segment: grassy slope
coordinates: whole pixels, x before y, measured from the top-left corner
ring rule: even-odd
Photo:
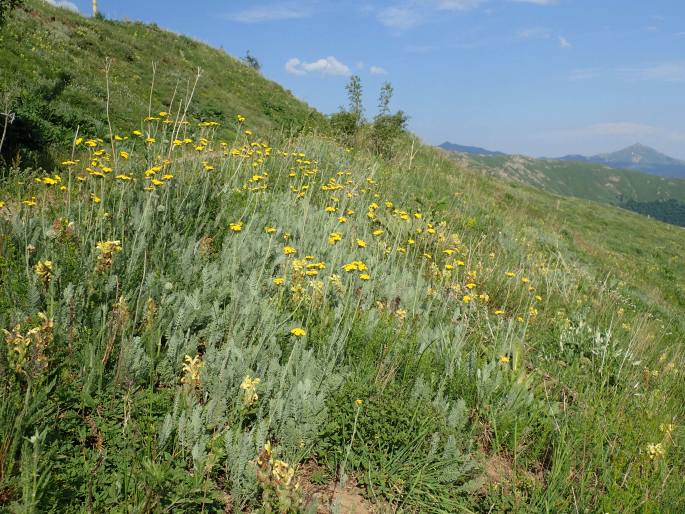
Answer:
[[[630,198],[643,202],[673,198],[680,201],[685,201],[685,180],[663,178],[631,170],[611,169],[601,165],[577,162],[534,159],[523,157],[491,157],[460,154],[459,158],[464,164],[488,173],[506,177],[535,186],[559,195],[572,196],[605,203],[618,204],[624,199]]]
[[[172,163],[152,176],[174,175],[153,191],[143,171],[156,163],[170,129],[157,123],[157,143],[147,147],[134,139],[116,144],[132,154],[102,179],[86,174],[82,165],[60,169],[62,183],[50,186],[8,177],[0,190],[0,326],[24,336],[42,310],[56,323],[46,349],[32,336],[29,363],[19,363],[12,352],[0,352],[0,502],[23,504],[40,512],[53,505],[69,512],[90,504],[93,510],[185,511],[238,509],[263,503],[275,486],[293,496],[292,487],[255,477],[253,460],[269,438],[279,458],[299,466],[295,476],[305,484],[334,482],[343,464],[369,499],[405,512],[683,511],[684,489],[682,343],[685,337],[685,231],[607,206],[553,195],[463,169],[433,149],[400,143],[391,162],[342,148],[313,134],[290,139],[247,103],[235,110],[255,114],[246,124],[274,148],[267,157],[242,134],[192,128],[191,137],[211,140],[201,153],[185,146],[174,150]],[[135,95],[145,115],[147,85],[122,76],[113,93]],[[123,250],[98,272],[96,242],[121,239]],[[179,384],[186,353],[204,362],[198,383]],[[305,276],[297,259],[309,254],[326,265],[316,276]],[[54,262],[50,283],[41,282],[33,267],[46,258]],[[340,267],[359,259],[369,267],[370,281]],[[245,376],[261,378],[255,400],[240,386]],[[259,92],[274,87],[242,68]],[[221,134],[241,156],[223,155]],[[233,103],[208,99],[232,117]],[[57,25],[80,20],[57,10]],[[51,469],[50,482],[33,484],[30,475],[46,476]],[[126,133],[142,125],[136,120],[116,128]],[[164,109],[166,94],[158,94],[152,109]],[[307,330],[304,339],[289,334],[296,326]],[[295,258],[283,255],[285,245],[298,249]],[[107,144],[96,158],[106,166]],[[343,237],[336,245],[328,240],[334,231]],[[35,195],[35,207],[18,203]],[[656,442],[666,453],[654,456]],[[228,227],[241,220],[239,233]],[[189,43],[166,34],[177,45]]]
[[[203,72],[191,110],[195,117],[224,121],[238,113],[248,116],[255,129],[301,130],[305,126],[316,127],[324,124],[324,117],[275,83],[267,80],[225,52],[150,25],[140,23],[107,21],[87,18],[48,5],[41,0],[30,0],[24,9],[16,10],[11,21],[0,35],[0,92],[7,91],[19,96],[11,107],[19,114],[14,133],[10,130],[8,146],[24,118],[30,127],[22,127],[39,147],[54,145],[63,151],[80,125],[82,133],[93,135],[107,134],[105,110],[106,86],[104,69],[107,57],[111,58],[111,111],[114,130],[130,129],[147,115],[153,61],[157,66],[153,103],[157,109],[169,110],[172,97],[176,103],[186,97],[188,88],[192,86],[198,66]]]

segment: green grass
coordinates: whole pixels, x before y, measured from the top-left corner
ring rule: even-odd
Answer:
[[[28,0],[24,8],[16,9],[0,36],[0,94],[7,92],[11,95],[10,109],[17,113],[17,120],[9,132],[3,155],[10,162],[19,150],[25,163],[50,165],[55,154],[61,156],[68,152],[77,127],[85,134],[101,136],[107,135],[105,70],[107,59],[111,59],[111,119],[115,131],[130,130],[149,114],[149,104],[154,64],[156,68],[152,97],[153,115],[162,110],[177,110],[179,103],[187,98],[199,67],[203,71],[189,112],[194,118],[228,122],[238,113],[249,117],[252,128],[263,131],[269,129],[292,133],[324,126],[325,118],[276,83],[266,80],[258,73],[220,49],[212,48],[190,38],[163,30],[156,26],[141,23],[86,18],[63,9],[53,8],[41,0]]]
[[[351,485],[381,512],[681,512],[685,507],[684,355],[685,325],[685,231],[608,205],[558,196],[460,167],[437,150],[416,144],[406,134],[386,160],[313,133],[294,134],[258,114],[237,126],[234,116],[251,108],[220,104],[232,122],[209,128],[193,117],[186,134],[192,143],[173,146],[175,123],[123,121],[115,129],[130,139],[76,146],[76,162],[50,171],[8,170],[0,184],[0,335],[0,508],[20,512],[130,512],[303,512],[316,508],[310,485]],[[135,25],[82,20],[55,10],[56,22],[129,28]],[[145,98],[147,87],[130,81],[112,84]],[[260,91],[275,87],[241,66]],[[153,113],[166,108],[163,95],[154,94]],[[198,97],[193,112],[202,111],[206,97]]]

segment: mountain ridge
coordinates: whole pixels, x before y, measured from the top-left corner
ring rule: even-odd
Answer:
[[[645,172],[659,176],[677,178],[685,178],[685,161],[674,158],[660,152],[651,147],[638,142],[616,151],[588,156],[577,154],[566,155],[552,160],[588,162],[598,164],[603,164],[612,168],[632,169]]]
[[[508,154],[498,151],[494,151],[486,149],[481,147],[456,144],[446,141],[437,147],[441,148],[446,151],[466,153],[478,155],[503,156]]]
[[[638,142],[619,150],[587,156],[582,154],[569,154],[559,157],[540,157],[539,160],[558,161],[572,161],[602,165],[615,169],[628,169],[662,177],[684,179],[685,175],[685,161],[667,155],[647,145]],[[516,155],[475,146],[461,145],[446,141],[437,147],[447,151],[472,155],[493,156],[509,156]]]

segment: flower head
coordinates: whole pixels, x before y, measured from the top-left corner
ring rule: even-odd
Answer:
[[[252,406],[258,399],[258,396],[256,392],[256,387],[262,381],[258,378],[252,378],[248,375],[246,375],[241,383],[240,388],[244,391],[242,401],[245,406],[248,407]]]
[[[53,268],[53,262],[49,260],[39,261],[34,267],[34,271],[38,278],[46,284],[50,282],[52,274]]]
[[[183,375],[181,379],[181,383],[191,385],[200,385],[200,371],[204,365],[199,355],[192,357],[185,355],[182,371]]]

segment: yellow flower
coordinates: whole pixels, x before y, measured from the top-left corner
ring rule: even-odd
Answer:
[[[132,177],[128,175],[122,174],[118,175],[116,175],[115,178],[116,179],[124,181],[128,181],[132,180]]]
[[[370,280],[371,277],[370,276],[368,273],[363,273],[359,275],[359,278],[364,281],[366,281]]]
[[[122,246],[120,240],[115,240],[113,241],[101,241],[96,244],[96,248],[98,252],[97,259],[97,267],[98,271],[103,271],[112,265],[113,255],[122,251]]]
[[[40,261],[35,265],[34,270],[35,274],[44,282],[47,283],[50,281],[53,269],[53,262],[49,260]]]
[[[330,234],[328,238],[328,242],[330,245],[334,245],[341,240],[342,240],[342,234],[341,234],[337,232],[334,232]]]
[[[471,296],[467,294],[468,295],[464,295],[462,299],[463,303],[467,304],[472,301],[472,297]]]
[[[501,316],[504,315],[505,311],[503,310],[496,310],[495,313],[495,315]]]
[[[659,427],[660,431],[663,432],[666,437],[670,437],[673,432],[675,429],[675,425],[671,423],[665,424],[661,423]]]
[[[510,357],[506,355],[501,355],[499,359],[499,363],[504,364],[508,364],[510,361]]]
[[[243,223],[241,222],[232,222],[234,223],[230,223],[229,228],[231,231],[236,232],[241,232],[243,227]]]
[[[377,237],[383,234],[383,230],[381,229],[377,229],[372,232],[373,237],[374,236]]]
[[[360,239],[357,239],[356,243],[359,248],[365,248],[367,244],[364,240]]]
[[[355,402],[355,404],[357,407],[361,407],[363,403],[363,400],[359,399],[356,399]]]
[[[242,400],[244,405],[249,408],[252,405],[258,400],[258,396],[256,392],[256,387],[262,381],[258,378],[251,378],[249,375],[244,377],[240,387],[244,392]]]
[[[297,337],[302,337],[306,335],[306,331],[302,328],[297,327],[292,329],[291,328],[290,334]]]
[[[96,204],[101,203],[101,198],[96,195],[95,193],[91,193],[90,195],[91,199],[92,202]]]
[[[126,151],[122,150],[121,152],[120,150],[120,157],[126,160],[129,159],[130,154]]]
[[[353,262],[347,264],[343,266],[343,270],[347,272],[358,271],[362,272],[367,270],[367,268],[366,264],[361,261],[351,261]]]
[[[515,273],[511,272],[506,272],[505,275],[506,276],[509,278],[513,278],[515,275]]]
[[[273,284],[279,286],[284,284],[285,283],[285,279],[282,277],[277,277],[272,280],[272,282]]]
[[[278,230],[274,227],[268,226],[264,228],[264,231],[268,234],[273,234]]]
[[[476,286],[476,284],[474,283],[467,283],[465,287],[470,290],[474,289]]]
[[[650,460],[657,460],[665,455],[665,449],[661,443],[655,443],[657,444],[649,443],[646,448],[647,454]]]
[[[184,359],[184,364],[182,368],[183,376],[181,379],[181,384],[196,385],[200,385],[200,371],[204,365],[199,355],[192,357],[186,355]]]
[[[522,283],[528,283],[529,281],[530,280],[526,277],[525,277],[521,279]]]
[[[298,252],[297,251],[294,247],[290,246],[285,246],[283,249],[283,254],[287,256],[296,254]]]

